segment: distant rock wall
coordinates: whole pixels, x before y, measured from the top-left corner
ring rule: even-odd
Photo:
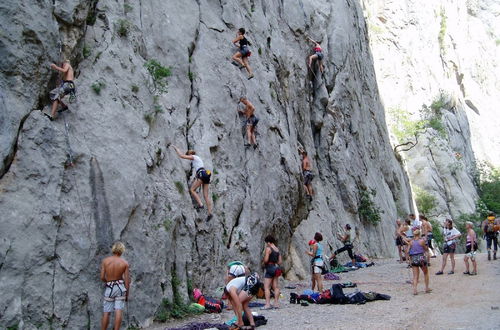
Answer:
[[[500,84],[499,46],[500,34],[500,0],[434,1],[424,4],[411,0],[401,1],[367,0],[362,3],[367,24],[380,93],[388,115],[389,126],[396,124],[392,111],[405,111],[417,119],[423,104],[429,106],[443,95],[447,102],[441,110],[444,136],[432,129],[423,135],[416,147],[407,152],[400,152],[404,159],[413,186],[421,188],[437,198],[437,206],[432,215],[442,220],[447,217],[455,218],[461,214],[474,212],[477,195],[475,184],[476,164],[481,162],[494,167],[500,167],[500,136],[494,133],[500,126],[500,120],[498,115]],[[393,145],[406,141],[398,141],[392,136]]]
[[[219,1],[53,1],[1,4],[0,74],[0,152],[2,160],[0,175],[0,293],[0,325],[25,328],[98,328],[101,311],[102,286],[98,279],[100,261],[116,238],[125,242],[133,280],[128,312],[132,323],[143,325],[150,323],[163,298],[172,298],[172,276],[180,281],[179,291],[187,298],[188,282],[206,289],[221,285],[224,263],[236,257],[258,270],[266,234],[274,234],[284,255],[287,278],[308,277],[307,241],[318,231],[323,232],[327,249],[340,247],[333,234],[347,222],[359,232],[358,251],[373,256],[390,256],[395,252],[392,236],[394,219],[412,210],[408,179],[391,148],[368,41],[368,30],[359,1]],[[211,188],[215,217],[206,223],[205,213],[196,213],[187,189],[192,176],[188,162],[180,159],[167,145],[195,149],[213,173]],[[57,75],[49,69],[49,63],[68,57],[76,68],[77,101],[53,123],[39,112],[50,105],[46,93],[56,85]],[[245,94],[257,108],[259,148],[255,150],[243,148],[241,119],[236,113],[237,99]],[[251,80],[228,60],[235,51],[231,42],[238,27],[245,26],[253,44],[250,62],[256,77]],[[153,58],[172,69],[168,92],[156,98],[148,89],[149,77],[144,64]],[[298,147],[303,146],[312,157],[316,195],[311,204],[304,198]],[[366,189],[375,189],[373,204],[383,210],[381,223],[377,227],[359,219],[360,193]],[[306,61],[312,47],[305,39],[306,34],[323,42],[325,74],[307,72]],[[75,166],[67,166],[70,150]]]

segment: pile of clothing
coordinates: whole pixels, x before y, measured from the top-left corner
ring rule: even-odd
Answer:
[[[356,283],[350,283],[338,284],[333,284],[331,288],[320,293],[310,290],[306,290],[300,295],[294,293],[290,293],[290,303],[295,304],[300,304],[305,306],[309,303],[322,304],[363,304],[367,302],[378,300],[390,300],[391,298],[389,295],[372,292],[364,292],[356,291],[345,295],[342,288],[349,287],[355,287]]]

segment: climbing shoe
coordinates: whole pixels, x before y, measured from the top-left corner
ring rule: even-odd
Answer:
[[[251,145],[252,144],[245,143],[244,146],[246,147],[250,147]]]
[[[46,113],[42,113],[47,117],[48,117],[50,121],[54,121],[54,118],[50,115]]]
[[[437,271],[439,272],[435,273],[435,275],[443,275],[443,272],[441,271]]]
[[[59,108],[57,112],[60,113],[68,110],[68,106],[63,106],[65,107],[61,107],[60,110]]]
[[[248,78],[249,81],[251,79],[254,78],[254,76],[252,73]]]
[[[253,146],[254,150],[257,149],[258,145],[259,144],[254,144]]]
[[[206,219],[207,222],[211,220],[213,218],[213,214],[209,214]]]
[[[195,210],[199,211],[204,209],[204,207],[202,204],[201,206],[199,205],[195,206],[194,205]]]

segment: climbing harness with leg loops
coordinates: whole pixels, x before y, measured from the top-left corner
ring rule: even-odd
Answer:
[[[116,300],[125,300],[125,296],[124,294],[126,291],[126,289],[124,290],[121,289],[120,285],[124,284],[124,280],[115,280],[107,282],[106,283],[106,288],[109,288],[109,295],[105,295],[104,300],[107,301],[112,302]],[[115,287],[117,287],[120,293],[121,294],[115,297],[112,297],[114,290]]]

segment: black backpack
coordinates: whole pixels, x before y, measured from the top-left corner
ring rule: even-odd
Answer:
[[[341,284],[333,284],[330,290],[331,290],[331,302],[334,304],[346,304],[350,301],[349,300],[345,295],[343,292],[343,288],[342,288]]]

